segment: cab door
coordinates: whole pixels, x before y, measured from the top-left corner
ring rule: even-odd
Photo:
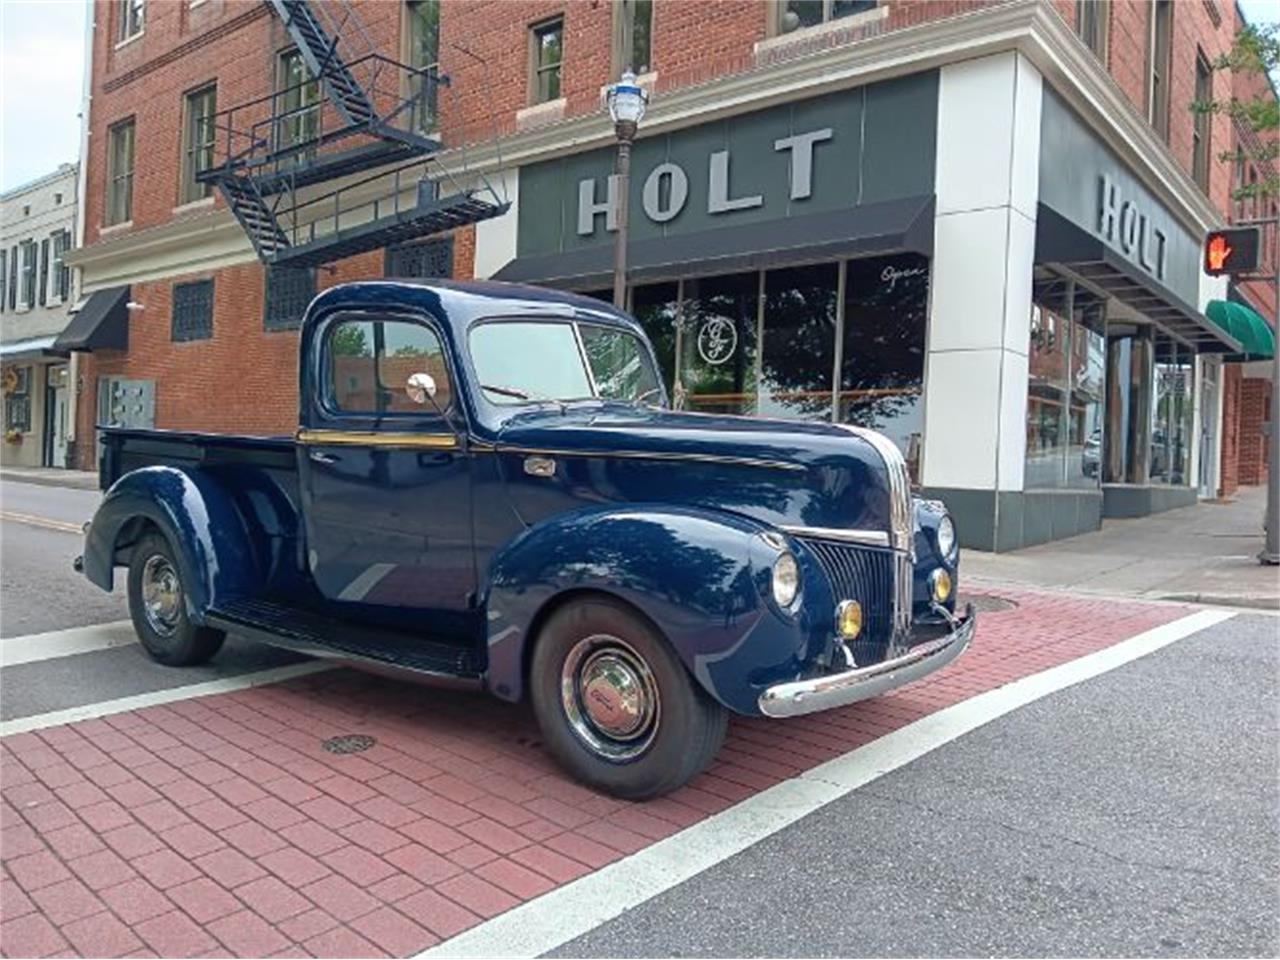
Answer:
[[[441,337],[433,324],[419,317],[365,313],[338,314],[318,327],[304,386],[304,422],[298,445],[308,567],[321,593],[329,600],[384,612],[388,621],[400,619],[394,614],[425,609],[461,613],[472,606],[475,583],[471,522],[471,481],[463,414],[455,399],[454,380]],[[434,384],[434,398],[424,395],[422,373]]]

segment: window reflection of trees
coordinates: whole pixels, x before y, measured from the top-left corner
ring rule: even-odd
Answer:
[[[763,341],[761,359],[761,414],[802,419],[829,419],[831,415],[831,398],[837,312],[838,265],[831,264],[767,271],[766,279]]]
[[[907,459],[913,479],[918,479],[923,426],[921,405],[928,301],[929,261],[923,256],[908,254],[848,262],[839,404],[840,421],[880,430],[897,443]]]
[[[756,412],[756,337],[759,273],[741,274],[685,281],[682,320],[680,379],[688,409],[705,412],[752,414]]]

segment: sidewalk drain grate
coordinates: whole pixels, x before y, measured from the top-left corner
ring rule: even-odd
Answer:
[[[978,613],[991,613],[1008,611],[1017,607],[1019,603],[1010,599],[990,594],[973,594],[969,598]]]
[[[339,754],[348,754],[361,752],[367,750],[376,744],[375,737],[359,734],[350,734],[329,738],[323,742],[323,748],[330,753]]]

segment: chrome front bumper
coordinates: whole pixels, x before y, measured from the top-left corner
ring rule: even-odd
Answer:
[[[962,618],[955,619],[948,635],[918,645],[902,656],[869,666],[809,679],[787,682],[769,687],[759,696],[758,707],[764,715],[778,718],[795,716],[824,710],[879,696],[887,691],[921,678],[949,664],[967,648],[974,634],[976,618],[973,606],[969,603]]]

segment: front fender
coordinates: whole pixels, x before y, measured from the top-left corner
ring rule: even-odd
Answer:
[[[260,579],[259,567],[242,517],[225,490],[205,474],[169,466],[148,466],[125,474],[107,491],[86,534],[84,573],[90,581],[109,592],[113,586],[113,570],[122,537],[128,537],[143,520],[152,523],[166,536],[175,551],[190,616],[195,623],[203,622],[204,613],[222,597],[251,595]]]
[[[801,662],[809,656],[809,633],[803,611],[787,617],[765,599],[772,549],[757,535],[769,528],[741,516],[704,510],[633,504],[558,515],[523,532],[495,556],[485,591],[489,652],[488,685],[497,696],[513,700],[523,697],[525,664],[534,633],[549,609],[572,592],[587,591],[611,595],[635,607],[658,628],[697,681],[715,699],[737,712],[756,713],[759,689],[776,679],[795,676]]]

